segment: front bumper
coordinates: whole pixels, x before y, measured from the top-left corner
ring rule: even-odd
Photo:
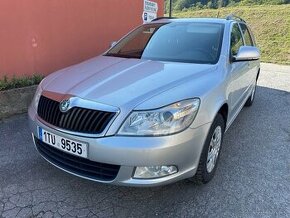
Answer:
[[[119,171],[114,179],[110,181],[99,180],[90,178],[63,168],[57,164],[50,161],[44,157],[44,158],[57,167],[65,171],[80,177],[99,182],[130,186],[150,186],[163,185],[194,176],[198,166],[200,155],[208,132],[211,124],[209,123],[194,129],[189,128],[182,132],[171,136],[153,137],[137,137],[113,136],[97,138],[91,138],[68,134],[45,125],[38,120],[36,112],[31,106],[29,112],[29,121],[31,130],[34,137],[38,138],[38,133],[37,126],[41,127],[51,132],[61,136],[79,141],[87,142],[89,146],[88,160],[96,162],[115,165],[120,165]],[[136,166],[160,166],[162,165],[174,165],[178,167],[178,172],[174,174],[165,177],[154,179],[134,179],[133,176],[134,170]]]

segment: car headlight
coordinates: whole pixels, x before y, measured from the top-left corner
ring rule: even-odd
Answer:
[[[40,97],[41,97],[42,91],[41,85],[38,85],[36,92],[33,99],[33,102],[32,102],[35,109],[37,110]]]
[[[157,109],[148,111],[133,111],[125,121],[121,127],[118,133],[120,135],[149,136],[155,136],[168,135],[183,131],[184,130],[189,127],[195,118],[199,108],[200,103],[200,99],[196,98],[181,101],[162,108]]]

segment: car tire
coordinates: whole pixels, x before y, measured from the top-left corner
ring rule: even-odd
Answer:
[[[245,104],[246,107],[248,107],[252,106],[253,103],[255,98],[257,83],[257,81],[256,81],[253,89],[250,96],[247,100]]]
[[[207,137],[201,154],[198,168],[196,173],[195,176],[190,179],[192,181],[196,184],[205,184],[209,182],[213,177],[215,173],[220,154],[221,149],[225,130],[225,121],[222,115],[218,113],[213,122]],[[217,156],[212,156],[215,155]],[[210,159],[213,158],[215,159]]]

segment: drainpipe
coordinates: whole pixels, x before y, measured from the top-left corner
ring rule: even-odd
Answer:
[[[170,0],[169,5],[169,18],[173,17],[172,16],[172,0]]]

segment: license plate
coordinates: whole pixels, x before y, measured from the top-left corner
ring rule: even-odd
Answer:
[[[78,156],[82,157],[87,158],[87,149],[88,145],[85,143],[66,138],[55,134],[48,131],[40,127],[38,127],[39,139],[43,142],[49,145],[68,153]]]

